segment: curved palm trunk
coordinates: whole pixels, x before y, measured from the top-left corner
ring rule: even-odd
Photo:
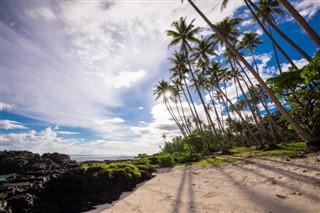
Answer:
[[[320,47],[320,38],[319,36],[311,27],[301,15],[298,11],[296,11],[294,7],[286,0],[278,0],[287,10],[292,16],[299,24],[302,28],[309,36],[318,47]]]
[[[286,53],[275,40],[269,33],[261,22],[260,20],[254,12],[248,3],[248,1],[251,5],[253,4],[251,0],[244,0],[248,8],[253,16],[267,36],[269,37],[274,44],[279,50],[281,53],[287,60],[295,70],[298,70],[297,66],[294,63],[291,59]]]
[[[197,81],[190,65],[189,63],[189,67],[192,78],[194,81],[195,87],[198,95],[203,106],[205,112],[208,118],[209,123],[213,128],[215,134],[217,134],[217,133],[214,126],[213,122],[207,108],[205,103],[204,101],[198,85]]]
[[[208,88],[207,91],[208,93],[213,106],[214,110],[218,123],[219,128],[222,132],[224,136],[225,134],[225,132],[222,125],[220,117],[216,108],[214,100],[210,91],[209,90]]]
[[[183,117],[180,112],[177,101],[176,100],[174,101],[177,112],[179,116],[181,122],[180,124],[184,131],[186,135],[189,135],[188,130],[186,127],[186,123],[184,121]],[[177,120],[179,121],[178,118]]]
[[[319,140],[318,136],[311,135],[309,131],[302,128],[291,116],[281,104],[280,102],[270,89],[262,79],[255,71],[251,66],[244,58],[236,49],[221,33],[214,24],[212,24],[209,20],[199,9],[191,0],[187,0],[191,5],[198,13],[210,27],[218,36],[230,49],[236,56],[248,69],[257,80],[263,89],[265,91],[275,104],[279,111],[298,134],[299,135],[306,141],[307,141],[308,147],[312,149],[318,146],[319,142],[318,140]]]
[[[199,123],[200,119],[193,100],[185,79],[184,77],[184,81],[186,86],[187,92],[189,96],[191,102],[194,110],[194,117],[195,123],[197,127],[200,132],[201,140],[204,150],[204,151],[208,153],[208,146],[204,138],[203,129],[201,124]]]
[[[280,75],[282,73],[282,69],[280,64],[279,57],[277,51],[277,50],[273,41],[272,40],[272,45],[276,60]],[[272,31],[270,25],[269,26],[269,32],[272,37]]]
[[[278,28],[268,17],[264,17],[266,21],[281,37],[286,40],[288,44],[289,44],[295,49],[305,58],[310,62],[311,61],[311,57],[303,50],[294,42]],[[260,9],[254,4],[250,1],[252,0],[248,0],[248,1],[253,8],[259,13],[261,13]]]
[[[281,133],[279,128],[272,117],[267,105],[265,98],[265,96],[263,100],[259,95],[258,92],[255,88],[254,84],[253,83],[238,60],[236,60],[236,61],[238,65],[241,69],[243,74],[245,75],[248,80],[249,83],[254,90],[255,94],[252,94],[250,90],[249,91],[249,86],[247,82],[243,77],[241,74],[240,76],[244,82],[250,93],[250,94],[252,97],[256,95],[262,104],[267,113],[269,124],[270,128],[272,132],[271,132],[274,138],[276,138],[274,133],[273,130],[276,129],[278,133],[284,142],[286,142],[286,139],[284,138],[282,133]],[[260,112],[258,115],[261,123],[262,123],[262,118],[260,114]]]
[[[221,89],[220,87],[217,87],[218,89],[226,99],[229,103],[234,109],[235,111],[238,115],[242,121],[242,122],[248,131],[249,133],[256,142],[257,143],[259,143],[259,140],[252,131],[250,127],[246,121],[243,117],[239,110],[237,109],[231,101]]]
[[[173,110],[172,109],[166,100],[164,102],[167,109],[173,119],[180,130],[184,137],[186,137],[186,133],[185,133],[183,128],[179,122],[174,114]]]
[[[233,72],[234,72],[236,83],[238,84],[242,94],[243,94],[245,101],[248,106],[250,110],[254,121],[258,129],[258,132],[263,141],[264,142],[265,142],[265,138],[266,132],[264,128],[263,128],[261,124],[258,120],[254,110],[249,101],[245,92],[244,91],[242,86],[236,73],[232,64],[231,64]]]
[[[187,123],[187,121],[184,109],[180,96],[178,96],[179,101],[181,110],[182,112],[182,114],[185,125],[186,132],[189,134],[187,135],[191,134],[191,131]]]

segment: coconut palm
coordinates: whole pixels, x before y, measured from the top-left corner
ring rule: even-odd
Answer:
[[[153,91],[153,95],[157,96],[156,97],[155,100],[157,100],[161,97],[163,98],[163,102],[172,118],[184,136],[187,136],[182,126],[179,122],[173,111],[169,102],[171,95],[174,89],[168,82],[162,79],[163,80],[159,81],[157,85],[155,85],[155,89]]]
[[[171,79],[173,80],[175,79],[181,83],[177,84],[180,86],[181,91],[182,91],[187,102],[193,118],[195,120],[200,120],[198,119],[197,118],[198,114],[191,94],[187,83],[187,78],[186,73],[188,73],[188,69],[186,67],[186,61],[185,63],[186,58],[185,55],[178,52],[175,52],[170,60],[170,61],[174,66],[174,67],[170,69],[171,75]],[[196,123],[197,128],[200,130],[200,126]]]
[[[255,56],[254,51],[256,48],[258,44],[262,44],[262,39],[257,36],[259,35],[255,32],[245,32],[240,42],[239,43],[239,47],[244,49],[248,49],[250,52],[253,58],[253,59],[257,72],[259,72]]]
[[[195,62],[197,66],[197,67],[202,68],[207,67],[210,61],[210,57],[216,55],[214,48],[214,43],[208,39],[202,37],[200,41],[198,43],[193,49],[193,53],[191,57]]]
[[[168,47],[179,45],[180,43],[180,51],[184,53],[186,53],[192,49],[192,47],[190,43],[199,42],[195,35],[199,32],[200,28],[193,25],[193,23],[195,20],[194,18],[189,25],[188,23],[187,25],[186,18],[181,17],[179,21],[175,21],[170,25],[175,29],[173,30],[167,30],[166,32],[169,37],[173,37],[168,46],[170,46]]]

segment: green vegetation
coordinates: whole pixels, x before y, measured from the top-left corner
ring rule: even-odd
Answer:
[[[110,178],[111,177],[112,177],[114,173],[118,173],[121,172],[129,177],[141,177],[142,173],[145,172],[152,170],[152,169],[153,168],[148,165],[141,165],[137,162],[135,162],[136,164],[133,163],[129,161],[127,162],[111,162],[113,163],[99,162],[85,163],[81,164],[81,167],[85,174],[89,174],[95,177],[97,177],[100,175],[105,175]]]
[[[230,149],[231,155],[219,155],[215,157],[207,158],[203,159],[198,162],[197,162],[193,164],[201,167],[212,166],[214,166],[219,167],[226,164],[235,162],[247,159],[247,157],[251,157],[272,156],[288,156],[303,153],[307,151],[307,147],[305,142],[297,142],[299,143],[278,144],[276,149],[271,150],[265,149],[260,149],[262,148],[256,146],[246,147],[237,147]]]

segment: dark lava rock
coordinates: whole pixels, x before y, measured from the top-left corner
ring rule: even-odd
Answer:
[[[39,213],[45,212],[48,213],[78,213],[92,209],[93,206],[104,203],[110,203],[118,199],[123,191],[130,191],[134,189],[138,183],[152,178],[153,169],[143,166],[138,166],[142,176],[134,176],[120,170],[113,171],[112,174],[99,172],[99,168],[88,168],[85,173],[76,162],[70,161],[70,157],[66,155],[57,153],[47,153],[41,156],[33,153],[24,151],[20,152],[14,151],[4,151],[0,153],[0,174],[4,174],[15,173],[11,177],[0,183],[0,213],[18,213],[22,212]]]
[[[70,161],[70,156],[66,155],[67,154],[53,153],[46,153],[42,155],[41,158],[45,160],[51,160],[56,163],[60,165],[62,164],[69,163]]]

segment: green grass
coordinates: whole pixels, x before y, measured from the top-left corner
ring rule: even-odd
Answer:
[[[277,144],[279,148],[273,150],[261,149],[263,150],[256,149],[256,146],[246,147],[236,147],[231,149],[230,151],[236,156],[245,156],[249,155],[256,156],[272,156],[287,155],[296,154],[300,152],[305,152],[307,148],[305,142],[298,142],[296,143],[290,143],[286,144],[280,143],[282,144]]]
[[[203,159],[198,162],[193,163],[193,165],[199,166],[202,167],[212,166],[221,167],[223,165],[234,162],[237,160],[231,156],[218,156],[214,158],[209,158]]]
[[[267,156],[285,156],[297,154],[302,152],[303,153],[307,150],[306,143],[304,142],[296,142],[298,143],[278,144],[279,148],[272,150],[259,150],[255,147],[257,146],[245,147],[235,147],[229,150],[234,154],[230,155],[219,155],[214,158],[206,158],[201,160],[201,161],[194,163],[193,164],[201,167],[212,166],[220,167],[226,164],[234,162],[241,160],[245,157],[249,157],[248,156],[252,157]]]
[[[272,156],[285,155],[289,155],[296,154],[301,152],[305,152],[307,149],[306,143],[304,142],[300,142],[298,143],[281,144],[277,145],[279,146],[279,149],[272,150],[268,150],[264,151],[264,154],[267,155]]]

